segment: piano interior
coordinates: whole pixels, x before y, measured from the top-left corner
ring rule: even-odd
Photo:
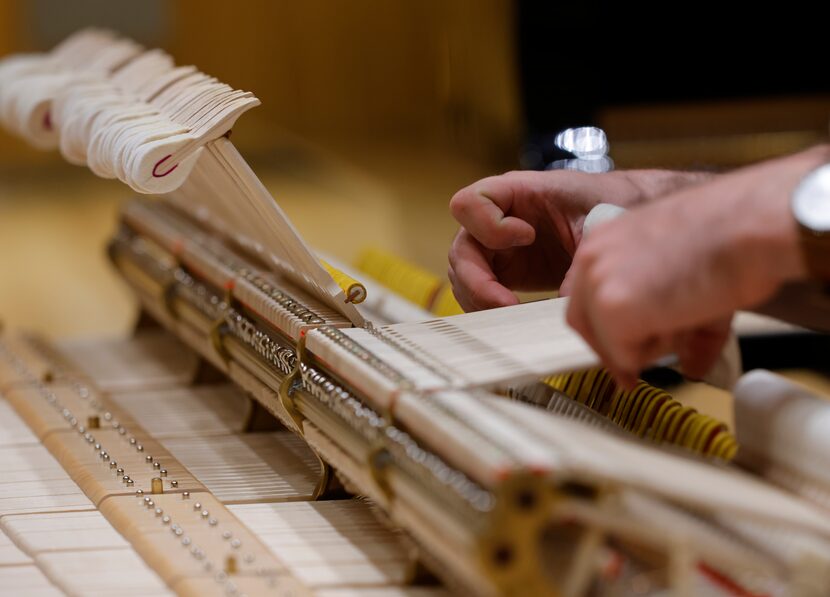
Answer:
[[[545,118],[521,96],[536,89],[527,69],[538,68],[531,3],[432,2],[416,5],[334,2],[328,10],[279,2],[234,7],[183,0],[97,16],[130,35],[92,28],[88,6],[72,14],[59,2],[42,2],[34,14],[15,1],[0,2],[7,57],[0,62],[0,117],[9,134],[0,139],[0,317],[0,574],[0,594],[17,595],[439,596],[444,595],[826,595],[830,576],[830,480],[822,421],[830,417],[829,382],[815,354],[827,349],[825,337],[766,318],[741,313],[717,376],[695,383],[662,366],[648,372],[632,392],[618,388],[562,317],[563,299],[533,293],[518,307],[463,315],[442,273],[454,227],[445,206],[453,191],[478,178],[543,159],[549,145],[544,126],[571,126],[564,101],[561,120]],[[817,116],[828,114],[828,89],[802,97],[766,100],[722,98],[704,103],[599,106],[593,122],[621,140],[618,161],[623,166],[694,166],[731,166],[815,142]],[[165,132],[147,141],[126,142],[143,128],[108,129],[135,117]],[[227,86],[196,68],[251,87],[258,96]],[[113,180],[101,180],[62,164],[62,157]],[[789,131],[767,131],[769,116],[780,114]],[[691,139],[688,122],[706,123],[714,127]],[[218,30],[230,47],[217,59]],[[728,115],[752,113],[736,126]]]

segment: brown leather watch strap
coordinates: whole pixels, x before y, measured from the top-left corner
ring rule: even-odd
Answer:
[[[800,241],[803,259],[811,278],[825,282],[830,284],[830,233],[818,233],[800,225]]]

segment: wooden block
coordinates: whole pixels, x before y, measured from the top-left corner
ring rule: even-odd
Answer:
[[[232,576],[226,579],[220,578],[200,577],[183,579],[173,585],[175,592],[182,597],[201,597],[214,595],[223,597],[229,594],[254,596],[265,595],[272,597],[305,597],[313,594],[310,590],[295,579],[289,576],[280,576],[268,579],[253,577]]]
[[[3,336],[0,340],[0,389],[6,389],[16,384],[37,382],[59,377],[61,373],[50,359],[40,353],[28,338],[21,336]]]
[[[198,491],[204,488],[168,451],[142,431],[122,435],[112,429],[100,429],[92,437],[94,442],[88,441],[76,431],[55,432],[46,437],[44,444],[53,454],[94,503],[99,504],[106,496],[121,495],[134,495],[138,488],[149,494],[152,490],[151,483],[153,478],[161,478],[164,492]],[[151,456],[161,467],[155,468],[153,463],[146,461]],[[125,475],[133,481],[132,485],[122,480]],[[106,459],[101,457],[102,450],[107,455]],[[131,438],[136,440],[135,446],[130,443]],[[167,470],[166,476],[162,476],[161,470]],[[114,460],[117,469],[110,465]]]
[[[143,497],[115,497],[105,500],[101,505],[101,511],[119,532],[126,538],[148,563],[170,585],[183,578],[198,576],[212,577],[227,569],[229,559],[233,560],[231,572],[241,576],[259,575],[265,578],[285,575],[285,568],[248,527],[244,525],[223,505],[208,493],[192,493],[188,499],[179,494],[168,494],[150,497],[153,503],[149,506]]]

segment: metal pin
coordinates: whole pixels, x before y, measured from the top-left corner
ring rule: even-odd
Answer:
[[[112,459],[109,463],[109,468],[112,469],[117,468],[117,462],[113,460]]]
[[[159,472],[160,476],[163,477],[167,477],[168,471],[165,469],[161,469]]]
[[[162,518],[162,523],[165,524],[169,524],[171,520],[170,516],[168,515],[164,515]]]
[[[209,511],[207,510],[202,510],[201,515],[202,518],[207,518],[209,515]]]
[[[150,499],[145,503],[148,509],[153,509],[155,505],[154,501],[151,499]]]
[[[100,443],[95,443],[94,445],[94,449],[97,450],[101,450],[102,447]]]
[[[136,492],[136,496],[138,497],[142,497],[144,493],[145,492],[141,489],[137,489]]]
[[[160,508],[156,508],[155,510],[155,514],[157,517],[162,516],[163,512],[164,511]]]
[[[160,469],[161,466],[160,463],[156,461],[156,462],[153,463],[153,468],[157,470]]]
[[[129,440],[130,445],[136,445],[137,441],[134,437],[131,437]]]
[[[190,497],[190,492],[188,491],[184,491],[182,494],[182,499],[189,499]]]
[[[178,487],[178,481],[174,480],[173,479],[170,483],[171,487],[175,488]]]
[[[232,537],[232,532],[228,531],[224,531],[222,534],[223,539],[228,540]]]
[[[201,510],[201,503],[199,502],[195,502],[193,506],[194,510]]]
[[[144,503],[147,504],[151,502],[153,500],[149,497],[144,497]]]
[[[180,536],[183,535],[184,530],[180,527],[179,527],[174,530],[176,536]]]
[[[124,469],[120,467],[116,469],[116,474],[119,475],[123,475],[124,473]]]
[[[162,479],[158,477],[151,478],[151,492],[154,494],[162,494],[164,490],[163,489],[163,484]]]
[[[108,411],[104,413],[103,417],[105,421],[111,421],[113,417],[112,418],[112,414]]]
[[[181,542],[184,547],[189,546],[191,543],[191,539],[188,537],[183,537]]]
[[[148,463],[154,462],[153,461],[153,457],[149,455],[145,457],[145,461]]]
[[[238,571],[237,561],[235,557],[231,555],[226,558],[225,565],[225,570],[226,574],[236,574]]]
[[[123,426],[119,426],[118,428],[118,432],[120,435],[124,435],[126,434],[126,430]]]
[[[218,523],[217,519],[213,518],[210,518],[208,522],[210,526],[216,526]]]
[[[130,478],[128,475],[123,475],[122,477],[122,481],[126,483]]]
[[[144,448],[143,449],[143,445],[139,444],[136,445],[136,450],[139,452],[143,452]]]
[[[237,549],[241,547],[241,542],[239,539],[235,539],[231,541],[231,547],[235,549]]]
[[[96,415],[92,415],[87,418],[87,428],[92,429],[100,429],[100,418]]]
[[[134,481],[132,479],[128,479],[126,483],[127,486],[132,486],[134,485]]]

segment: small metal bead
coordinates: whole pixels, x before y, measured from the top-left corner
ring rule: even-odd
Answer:
[[[131,478],[127,475],[123,475],[122,477],[122,481],[125,482],[126,482]]]
[[[191,539],[188,537],[183,537],[181,542],[183,546],[189,546],[191,543]]]
[[[178,487],[178,481],[174,480],[173,479],[170,483],[171,487],[175,488]]]
[[[213,518],[212,518],[208,520],[209,525],[212,526],[216,526],[218,523],[217,519]]]
[[[241,547],[241,542],[239,539],[235,539],[231,541],[231,547],[235,549],[237,549]]]
[[[127,486],[133,486],[134,484],[134,480],[130,479],[129,478],[126,482]]]
[[[155,510],[155,514],[158,518],[158,516],[162,516],[163,512],[164,511],[160,508],[156,508]]]
[[[122,426],[121,425],[118,429],[118,433],[121,435],[125,435],[126,433],[126,429]]]
[[[154,462],[153,461],[153,457],[149,455],[145,457],[145,461],[148,463]]]
[[[202,510],[201,515],[202,518],[207,518],[209,515],[209,511],[207,510]]]
[[[152,509],[156,506],[155,505],[154,501],[150,499],[149,501],[146,501],[146,505],[148,509]]]
[[[101,446],[102,447],[100,443],[95,443],[94,445],[94,449],[97,450],[101,450]]]
[[[151,502],[153,500],[149,497],[144,497],[144,503],[146,504]]]
[[[170,516],[168,515],[164,515],[162,518],[162,523],[165,524],[169,524],[171,520]]]
[[[197,510],[201,510],[201,504],[200,502],[196,502],[193,506],[193,509],[199,511]]]
[[[109,455],[106,451],[102,451],[100,454],[100,457],[104,460],[109,460]]]
[[[84,435],[86,432],[86,428],[82,425],[78,427],[77,430],[79,434]]]
[[[109,411],[105,412],[103,416],[104,420],[109,421],[113,420],[112,419],[112,415]]]
[[[138,497],[142,497],[144,493],[145,492],[141,489],[137,489],[136,492],[136,496]]]
[[[137,441],[134,437],[131,437],[129,440],[130,445],[136,445]]]
[[[183,529],[179,527],[180,528],[176,528],[174,532],[175,532],[176,536],[182,536],[184,531],[183,530]]]
[[[117,468],[117,462],[113,460],[112,459],[109,463],[109,467],[110,469]]]
[[[184,491],[182,494],[182,499],[189,499],[190,497],[190,492],[188,491]]]
[[[159,472],[160,476],[163,477],[167,477],[168,471],[165,469],[161,469]]]
[[[154,469],[159,470],[161,466],[159,462],[154,462],[153,465]]]
[[[232,537],[232,532],[228,531],[224,531],[222,534],[223,539],[228,540]]]
[[[123,475],[124,473],[124,469],[119,467],[119,468],[116,469],[116,474],[119,475]]]
[[[143,445],[139,444],[136,445],[136,450],[139,452],[143,452],[144,448],[143,449]]]

